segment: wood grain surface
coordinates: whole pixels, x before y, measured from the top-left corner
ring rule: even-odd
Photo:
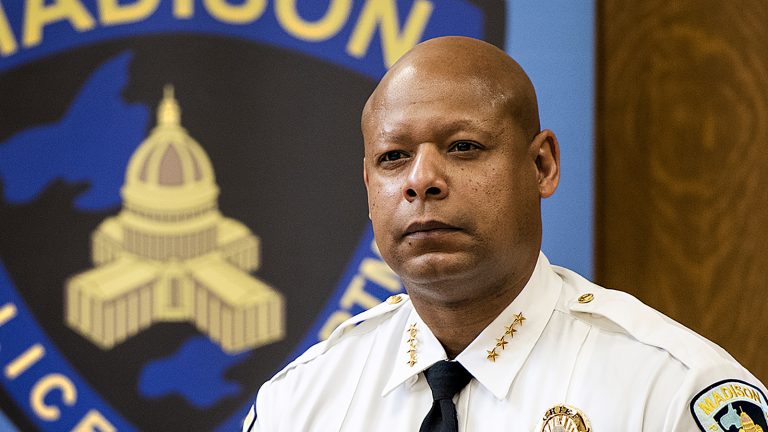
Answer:
[[[764,382],[768,380],[768,1],[648,0],[639,2],[608,0],[598,2],[596,242],[595,273],[598,282],[630,293],[722,346]]]

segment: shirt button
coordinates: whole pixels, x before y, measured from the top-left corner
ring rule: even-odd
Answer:
[[[594,299],[594,295],[591,293],[587,293],[582,295],[578,298],[578,302],[582,304],[585,304],[590,302]]]
[[[402,301],[402,297],[399,295],[395,295],[391,296],[385,301],[389,304],[396,304]]]

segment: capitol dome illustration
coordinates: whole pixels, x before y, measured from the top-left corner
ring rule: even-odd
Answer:
[[[271,343],[284,338],[284,299],[272,286],[250,274],[258,269],[260,261],[260,240],[242,223],[223,216],[218,209],[219,190],[209,156],[181,125],[181,112],[172,87],[167,86],[157,112],[157,125],[130,158],[121,192],[123,207],[119,214],[102,222],[92,235],[92,260],[95,267],[69,279],[65,288],[65,317],[67,325],[101,348],[109,349],[158,322],[189,321],[227,352],[234,353]]]

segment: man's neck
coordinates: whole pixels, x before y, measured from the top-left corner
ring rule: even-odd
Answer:
[[[532,275],[534,268],[522,275],[518,275],[510,281],[503,281],[492,286],[476,287],[464,291],[474,294],[467,298],[460,301],[446,301],[434,293],[447,292],[452,288],[444,290],[436,286],[407,286],[411,300],[419,315],[424,322],[443,346],[449,358],[453,359],[467,347],[520,293]]]

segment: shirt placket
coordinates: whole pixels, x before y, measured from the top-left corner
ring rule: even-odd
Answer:
[[[475,380],[473,379],[458,395],[454,397],[454,403],[457,408],[459,432],[468,432],[468,417],[470,400],[475,386],[480,384]]]

